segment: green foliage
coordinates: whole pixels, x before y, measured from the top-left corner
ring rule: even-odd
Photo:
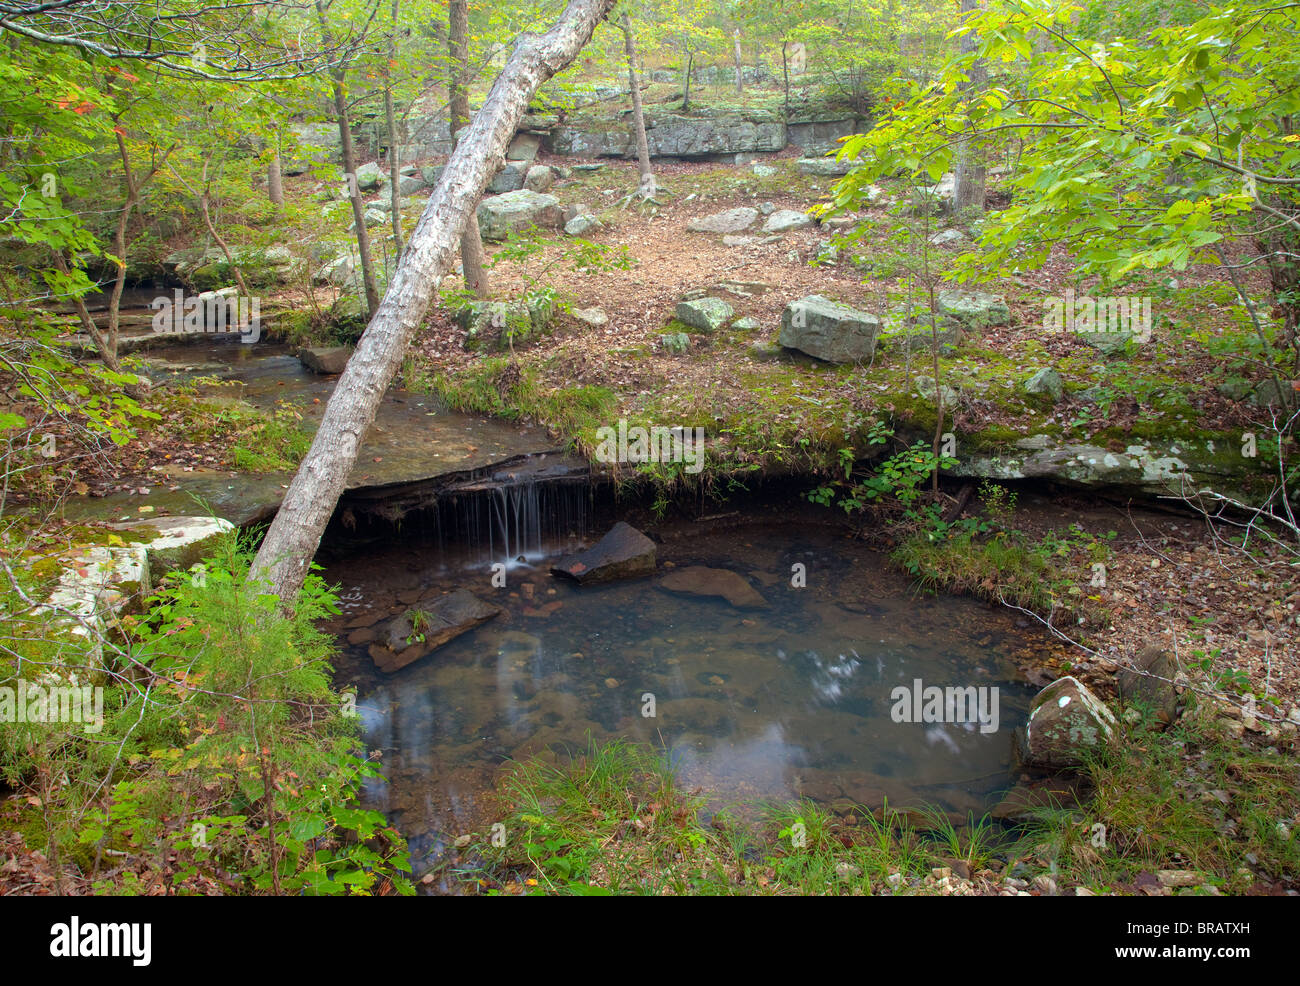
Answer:
[[[283,615],[277,598],[247,581],[249,558],[231,537],[197,575],[177,573],[151,598],[145,615],[124,622],[125,641],[107,651],[103,730],[88,736],[67,723],[25,724],[25,737],[15,744],[14,725],[1,724],[4,773],[38,791],[51,856],[75,859],[93,879],[106,850],[151,862],[150,870],[182,893],[215,883],[237,893],[347,894],[410,891],[403,842],[378,813],[355,807],[360,784],[378,773],[368,758],[357,755],[355,700],[330,688],[331,640],[315,628],[314,620],[338,611],[332,595],[315,575],[309,578],[294,615]],[[23,676],[32,676],[33,666],[70,667],[77,662],[50,627],[31,635]],[[4,600],[16,619],[33,619],[16,598]],[[0,676],[11,685],[20,669],[6,658]]]

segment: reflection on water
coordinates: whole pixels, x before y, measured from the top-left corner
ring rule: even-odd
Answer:
[[[339,670],[340,682],[357,682],[368,748],[382,749],[385,778],[366,792],[372,803],[387,811],[418,853],[435,849],[476,823],[501,762],[534,754],[555,759],[616,736],[666,749],[684,786],[701,788],[719,801],[802,797],[875,806],[934,804],[961,815],[986,811],[991,793],[1008,786],[1012,729],[1024,720],[1032,690],[1016,673],[1013,650],[1033,644],[1017,635],[1007,614],[961,599],[919,597],[872,552],[825,529],[759,528],[671,541],[659,549],[660,565],[726,567],[746,577],[771,605],[769,611],[736,610],[721,599],[675,596],[650,579],[581,588],[547,575],[545,565],[511,572],[506,589],[492,589],[486,563],[460,569],[412,531],[399,544],[330,566],[326,575],[357,601],[340,632],[365,638],[365,622],[400,611],[430,586],[462,586],[505,606],[508,612],[389,678],[374,670],[362,641],[346,648]],[[918,680],[941,687],[999,687],[999,722],[996,731],[983,732],[973,723],[895,723],[890,691]],[[795,561],[807,566],[807,588],[793,588],[789,574]]]

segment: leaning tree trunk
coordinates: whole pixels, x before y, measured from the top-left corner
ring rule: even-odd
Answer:
[[[402,261],[328,403],[310,449],[301,464],[252,566],[250,580],[265,582],[287,607],[295,600],[325,528],[357,458],[359,448],[386,389],[396,373],[454,255],[457,242],[497,164],[501,161],[528,103],[540,85],[572,62],[615,0],[571,0],[559,21],[544,36],[524,35],[451,158],[412,235]]]
[[[640,91],[640,82],[636,66],[637,57],[634,36],[629,15],[625,12],[621,19],[625,50],[627,61],[640,177],[637,195],[644,200],[654,199],[657,194],[657,186],[651,163]]]
[[[470,75],[468,39],[468,0],[451,0],[449,7],[448,40],[451,61],[448,94],[449,125],[454,147],[456,143],[456,133],[470,121],[468,86]],[[466,287],[479,298],[487,298],[491,292],[486,267],[486,257],[477,220],[469,222],[461,236],[460,248],[462,272]]]
[[[975,140],[967,139],[957,144],[954,168],[954,212],[959,215],[973,211],[983,213],[986,183],[986,169],[983,157],[983,149]],[[969,79],[963,86],[969,98],[986,82],[986,69],[982,59],[976,59],[970,71]],[[971,31],[962,37],[961,54],[966,55],[974,51],[979,39]],[[978,0],[961,0],[961,20],[965,21],[971,14],[979,9]],[[967,129],[971,129],[972,121],[967,117]]]
[[[378,292],[373,272],[369,239],[364,216],[365,210],[356,176],[356,159],[346,99],[345,70],[341,64],[330,71],[335,111],[339,129],[344,172],[353,214],[356,238],[368,315],[373,318],[378,305]],[[333,46],[332,34],[329,29],[322,0],[316,0],[316,8],[323,44],[328,48]]]

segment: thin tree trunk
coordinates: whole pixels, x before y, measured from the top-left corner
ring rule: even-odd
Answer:
[[[283,188],[281,162],[278,148],[273,155],[268,165],[267,177],[268,199],[278,212],[282,210],[285,202]]]
[[[456,132],[469,122],[468,82],[470,77],[468,39],[468,0],[451,0],[449,7],[448,40],[451,63],[449,86],[449,123],[454,148],[456,145]],[[475,217],[466,227],[461,237],[460,249],[462,273],[467,288],[479,298],[487,298],[491,291],[485,265],[486,257],[477,220]]]
[[[496,165],[501,161],[528,103],[541,84],[572,62],[615,0],[571,0],[557,24],[543,36],[524,35],[451,158],[416,227],[400,265],[327,404],[320,426],[255,559],[250,578],[266,582],[287,607],[293,605],[325,528],[356,461],[359,447],[454,255],[456,245]]]
[[[682,112],[685,113],[689,111],[690,100],[691,78],[693,67],[693,51],[688,53],[688,61],[686,66]]]
[[[330,71],[332,83],[333,99],[340,135],[344,170],[352,209],[364,290],[368,314],[373,318],[379,302],[378,292],[373,272],[369,239],[364,216],[365,210],[356,176],[356,157],[351,132],[345,89],[345,68],[341,64]],[[315,5],[324,45],[328,48],[333,46],[333,39],[327,23],[323,0],[316,0]]]
[[[970,211],[983,212],[986,182],[986,169],[983,159],[982,149],[974,140],[964,140],[958,145],[954,167],[954,210],[959,216]],[[986,70],[982,59],[977,59],[969,74],[969,81],[962,87],[971,95],[986,82]],[[961,40],[961,54],[966,55],[973,51],[979,40],[974,33],[967,33]],[[961,21],[966,20],[971,13],[979,9],[978,0],[961,0]],[[967,126],[972,126],[968,117]]]
[[[637,149],[639,173],[639,185],[637,195],[644,200],[654,199],[657,194],[657,184],[652,170],[636,63],[637,55],[634,36],[629,15],[625,11],[621,19],[627,63]]]
[[[790,97],[789,70],[787,52],[787,42],[782,40],[781,46],[784,92],[783,103],[784,111],[784,119],[788,122],[790,115]]]
[[[736,75],[735,85],[737,94],[743,94],[742,57],[740,38],[740,31],[738,28],[733,30],[733,50]]]
[[[389,144],[389,164],[392,226],[394,238],[395,264],[399,263],[403,249],[399,183],[400,179],[399,140],[396,124],[392,88],[392,66],[396,59],[396,37],[400,0],[393,0],[391,8],[392,26],[389,36],[387,59],[384,70],[384,96],[385,120]]]

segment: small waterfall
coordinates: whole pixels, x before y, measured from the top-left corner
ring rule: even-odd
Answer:
[[[521,556],[528,562],[569,549],[575,541],[587,533],[590,523],[590,487],[584,483],[527,480],[441,497],[430,517],[440,553],[459,549],[471,564],[505,563],[510,568]]]

